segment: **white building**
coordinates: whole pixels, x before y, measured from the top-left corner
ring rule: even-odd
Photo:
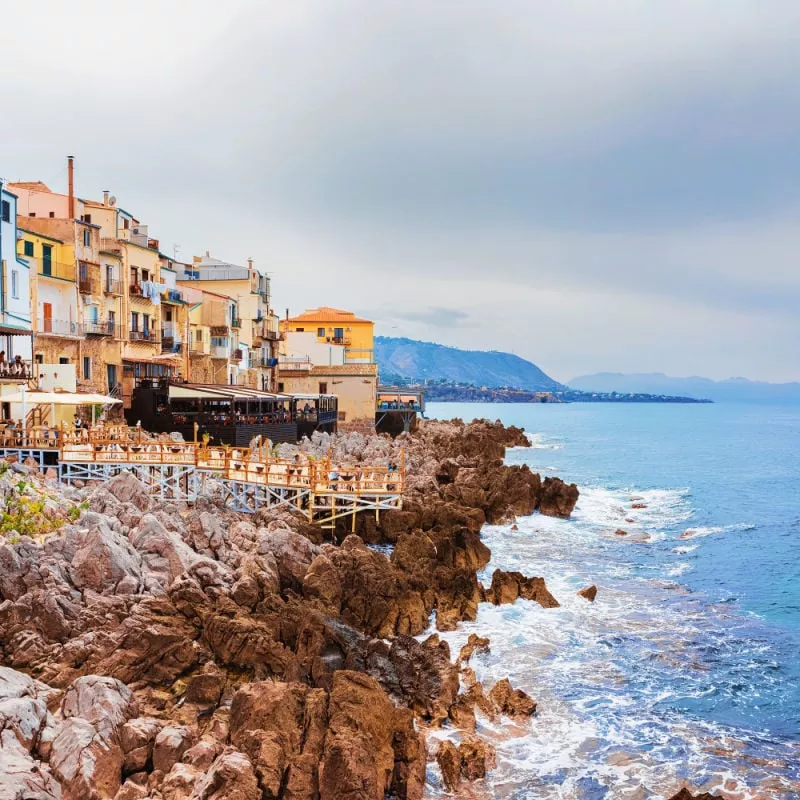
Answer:
[[[17,257],[17,196],[5,189],[0,180],[0,257],[2,261],[2,270],[0,270],[0,349],[3,353],[3,361],[10,362],[18,355],[29,365],[32,357],[31,310],[29,268],[28,264]],[[0,373],[4,371],[0,366]]]

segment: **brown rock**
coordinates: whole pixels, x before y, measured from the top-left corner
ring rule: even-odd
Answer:
[[[262,794],[251,763],[244,754],[228,747],[217,759],[208,772],[198,783],[196,787],[196,795],[204,800],[261,800]],[[291,797],[287,790],[286,797]]]
[[[645,509],[648,507],[647,504],[643,503],[633,503],[631,507],[633,509]]]
[[[476,728],[476,721],[474,709],[474,701],[467,695],[463,694],[459,694],[448,710],[449,717],[455,726],[461,729],[474,732]]]
[[[193,744],[195,737],[193,731],[185,726],[176,726],[170,725],[161,729],[156,736],[153,749],[152,761],[154,769],[160,770],[165,773],[169,773],[174,764],[181,761],[184,754]]]
[[[461,764],[461,773],[464,778],[470,781],[486,777],[487,773],[495,767],[496,758],[494,746],[477,737],[471,737],[464,740],[459,746],[459,753]]]
[[[206,707],[217,706],[225,684],[225,675],[212,661],[204,666],[204,671],[191,677],[186,690],[186,701]]]
[[[476,634],[472,633],[465,644],[461,648],[458,659],[458,664],[467,663],[476,651],[484,653],[489,652],[489,639],[486,637],[481,637]]]
[[[144,770],[151,761],[155,738],[163,723],[156,719],[147,717],[141,717],[130,720],[122,725],[119,732],[120,742],[124,755],[124,770],[127,775]]]
[[[684,787],[676,794],[672,796],[669,800],[715,800],[722,797],[721,795],[712,795],[711,793],[703,792],[705,793],[692,794],[688,789]]]
[[[454,792],[458,789],[461,779],[461,755],[455,745],[450,740],[443,740],[440,745],[436,755],[436,759],[440,769],[445,790],[450,793]]]
[[[393,730],[393,706],[375,679],[357,672],[339,671],[334,674],[329,701],[329,727],[325,742],[325,756],[320,778],[320,799],[328,800],[345,796],[353,800],[382,800],[391,786],[394,771]]]
[[[597,588],[594,584],[590,586],[578,591],[577,594],[585,598],[591,602],[594,602],[597,594]]]
[[[537,602],[545,608],[554,608],[560,605],[547,588],[543,578],[539,577],[527,577],[518,572],[507,572],[498,569],[493,573],[491,586],[485,593],[485,599],[497,605],[507,603],[512,603],[519,597]]]
[[[578,500],[579,493],[576,484],[566,484],[560,478],[546,477],[542,483],[538,507],[540,513],[545,515],[566,518],[570,516]]]
[[[537,704],[523,691],[512,687],[508,679],[503,679],[495,684],[489,692],[489,697],[502,713],[515,718],[523,718],[532,716],[536,710]]]
[[[618,536],[627,536],[628,532],[623,529],[617,529],[614,533]]]

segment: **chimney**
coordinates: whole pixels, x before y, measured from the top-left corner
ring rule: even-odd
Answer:
[[[208,250],[206,250],[205,255],[206,258],[210,258],[210,251]]]
[[[69,219],[75,219],[74,185],[74,156],[70,155],[68,157],[68,215]]]
[[[104,206],[108,207],[109,203],[109,199],[110,191],[108,190],[103,190],[103,202]]]
[[[247,260],[249,269],[252,273],[253,267],[253,260],[252,258],[248,258]]]

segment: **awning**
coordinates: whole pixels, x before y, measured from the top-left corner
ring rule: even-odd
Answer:
[[[31,336],[33,332],[29,329],[27,330],[11,326],[5,325],[0,325],[0,335],[10,335],[27,336]]]
[[[77,393],[52,391],[48,392],[42,391],[26,391],[2,396],[3,402],[12,403],[25,403],[33,405],[45,404],[56,405],[96,405],[117,404],[123,401],[119,399],[96,393]]]
[[[239,400],[278,400],[291,399],[287,396],[280,395],[240,386],[193,384],[169,384],[169,399],[216,399]]]

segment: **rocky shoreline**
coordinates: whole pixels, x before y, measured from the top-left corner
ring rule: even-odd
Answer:
[[[350,461],[397,461],[403,447],[408,479],[404,510],[358,518],[355,534],[347,524],[329,532],[288,511],[241,515],[226,509],[213,485],[194,505],[155,502],[132,475],[123,474],[102,485],[62,491],[33,465],[4,466],[0,487],[7,518],[0,545],[0,800],[106,800],[263,800],[379,800],[385,796],[415,800],[423,796],[428,762],[436,759],[447,792],[486,775],[495,762],[492,747],[476,734],[476,712],[492,719],[529,719],[537,703],[505,680],[484,688],[469,667],[470,657],[491,643],[474,635],[456,657],[436,633],[419,640],[434,619],[437,630],[452,630],[462,620],[475,620],[479,602],[510,603],[523,596],[547,608],[559,605],[541,578],[496,570],[487,589],[476,578],[491,556],[479,537],[482,525],[533,513],[569,517],[579,496],[576,487],[503,462],[506,447],[528,445],[523,431],[496,423],[424,422],[416,433],[398,438],[318,435],[302,449]],[[460,730],[460,743],[444,742],[434,752],[426,746],[425,730],[446,724]],[[12,509],[21,530],[9,528]]]

